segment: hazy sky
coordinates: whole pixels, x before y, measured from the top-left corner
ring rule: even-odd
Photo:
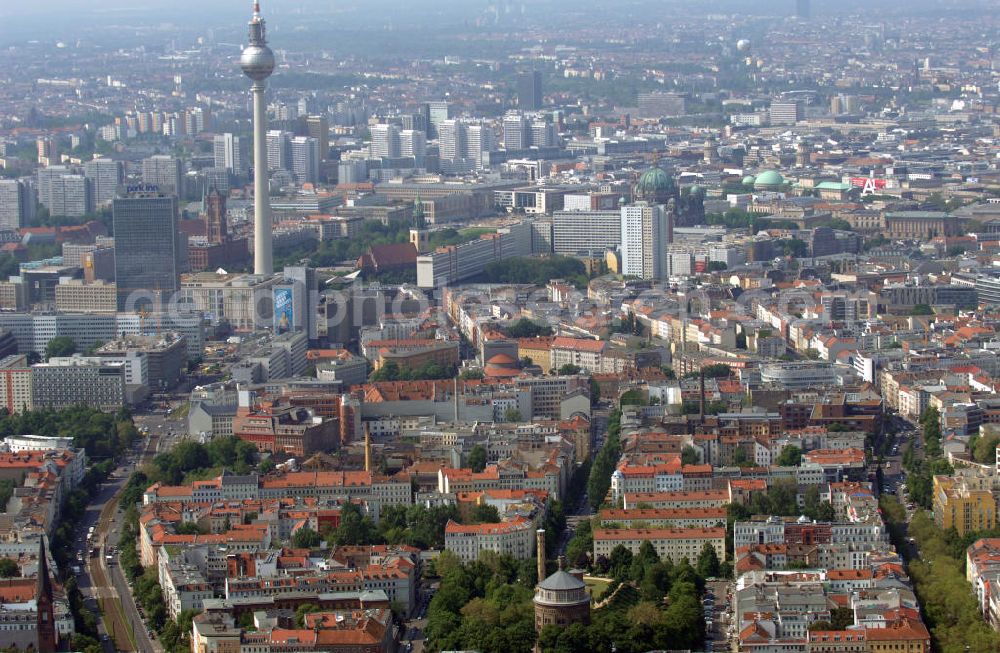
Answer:
[[[281,16],[290,16],[285,25],[312,15],[322,24],[327,20],[342,28],[353,29],[379,25],[386,20],[397,19],[441,28],[482,15],[491,4],[525,5],[528,14],[545,18],[571,7],[577,11],[593,6],[605,11],[635,12],[660,18],[669,16],[677,11],[735,13],[750,15],[792,15],[796,0],[614,0],[613,5],[604,0],[262,0],[265,15],[272,18],[272,26],[281,25]],[[124,25],[130,27],[172,25],[186,30],[228,29],[240,30],[251,10],[252,0],[0,0],[0,44],[35,39],[70,39],[75,34],[86,35],[89,29]],[[961,16],[973,13],[965,10],[994,11],[1000,8],[1000,0],[812,0],[814,15],[861,13],[874,19],[906,12],[932,11],[937,14]]]
[[[109,11],[150,12],[157,14],[164,12],[175,13],[196,12],[192,19],[198,14],[217,16],[230,13],[244,14],[249,12],[253,0],[38,0],[34,1],[16,0],[3,0],[0,4],[0,17],[51,14],[55,12],[71,12],[77,16]],[[473,12],[493,4],[493,0],[349,0],[262,0],[265,13],[279,13],[284,10],[356,8],[362,6],[383,8],[393,6],[411,8],[415,6],[441,6],[464,7]],[[997,0],[853,0],[812,0],[813,12],[821,12],[827,8],[838,9],[847,5],[855,7],[867,7],[972,6],[999,8]],[[677,0],[673,2],[650,0],[646,4],[653,6],[675,4],[689,7],[730,9],[738,7],[757,7],[780,12],[783,5],[794,7],[794,0],[766,0],[762,3],[757,0]],[[554,7],[561,5],[579,6],[594,3],[608,6],[604,0],[522,0],[529,7],[543,5]],[[627,4],[640,4],[634,0]]]

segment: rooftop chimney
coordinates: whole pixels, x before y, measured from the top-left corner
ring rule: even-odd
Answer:
[[[545,535],[545,529],[538,529],[536,533],[537,573],[538,579],[538,583],[541,583],[546,577]]]
[[[370,426],[367,421],[364,426],[364,459],[365,471],[371,473],[371,449]]]
[[[705,376],[704,369],[700,369],[700,388],[699,411],[701,424],[705,422],[705,412],[706,408],[705,403]]]

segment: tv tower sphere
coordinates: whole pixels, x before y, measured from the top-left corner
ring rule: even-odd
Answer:
[[[265,45],[249,45],[244,50],[240,58],[240,65],[243,72],[247,77],[254,81],[262,81],[268,78],[273,72],[275,65],[275,58],[273,53],[269,47]]]
[[[275,58],[273,53],[266,43],[266,33],[265,24],[260,12],[259,2],[255,2],[252,17],[248,27],[249,37],[249,43],[242,53],[240,60],[241,69],[246,76],[255,82],[260,82],[266,79],[272,74],[275,67]]]
[[[749,50],[751,45],[750,41],[746,39],[739,39],[736,45],[737,49],[741,52],[745,52]]]

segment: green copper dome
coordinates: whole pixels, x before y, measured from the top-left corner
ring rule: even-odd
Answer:
[[[784,178],[777,172],[773,170],[767,170],[758,175],[754,183],[754,189],[766,189],[779,187],[785,183]]]
[[[636,186],[635,192],[637,199],[642,199],[656,201],[663,201],[675,191],[675,184],[671,176],[666,173],[661,167],[653,167],[642,174]]]
[[[746,175],[742,180],[742,184],[747,186],[751,186],[755,183],[756,179],[753,175]]]

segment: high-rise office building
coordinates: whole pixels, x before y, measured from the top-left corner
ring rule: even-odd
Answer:
[[[291,141],[292,135],[290,132],[278,130],[271,130],[267,132],[267,162],[269,170],[290,170],[291,164]]]
[[[309,115],[306,119],[307,136],[317,139],[319,149],[320,161],[329,159],[329,123],[328,118],[324,115]]]
[[[295,137],[290,140],[292,172],[298,184],[304,184],[309,183],[314,184],[318,181],[320,158],[319,140],[311,137]]]
[[[274,119],[279,122],[292,122],[298,119],[299,115],[299,108],[298,103],[293,104],[289,103],[274,103],[270,108],[274,115]]]
[[[51,209],[53,181],[63,175],[72,174],[72,170],[66,166],[58,165],[39,168],[36,172],[38,202],[47,209]]]
[[[200,107],[196,107],[186,110],[183,115],[185,133],[189,135],[196,135],[211,128],[210,110]],[[155,124],[153,127],[155,131]]]
[[[179,273],[184,256],[181,251],[181,237],[178,231],[178,197],[161,192],[151,191],[134,193],[114,198],[113,204],[113,220],[115,239],[115,275],[118,293],[118,310],[134,311],[142,307],[158,308],[166,305],[179,288]]]
[[[297,109],[299,114],[304,116],[314,112],[316,108],[317,103],[314,97],[307,95],[299,98],[297,102]]]
[[[114,198],[118,188],[124,182],[123,166],[121,162],[105,158],[100,158],[87,161],[84,165],[84,174],[91,182],[93,190],[94,201],[97,206],[109,204]]]
[[[532,71],[528,72],[518,73],[517,84],[518,105],[521,109],[531,111],[540,109],[543,105],[542,84],[541,72],[537,71]]]
[[[429,136],[432,138],[440,138],[439,127],[443,122],[452,118],[450,104],[446,101],[433,101],[428,103],[428,117],[430,124],[430,131]]]
[[[231,182],[232,174],[228,169],[213,167],[211,168],[205,168],[200,171],[201,181],[200,189],[202,195],[212,189],[216,189],[227,194],[232,186]]]
[[[427,133],[431,126],[429,105],[425,103],[418,106],[413,113],[406,113],[401,115],[401,124],[403,130],[418,130]]]
[[[56,140],[48,137],[39,137],[36,142],[39,163],[44,166],[49,166],[58,164],[59,158],[58,144]]]
[[[489,153],[496,150],[495,134],[491,127],[478,124],[468,125],[466,131],[466,149],[462,158],[470,159],[478,170],[489,167],[490,162]]]
[[[34,216],[36,200],[33,190],[29,184],[21,180],[6,179],[0,181],[0,229],[18,229],[27,225]]]
[[[555,125],[549,122],[541,121],[536,121],[531,124],[531,145],[537,147],[550,147],[557,144],[557,138]]]
[[[422,167],[424,158],[426,155],[426,137],[425,132],[413,129],[400,130],[400,156],[405,157],[414,157],[416,167]]]
[[[371,126],[370,131],[371,135],[370,152],[370,158],[374,159],[389,158],[397,158],[401,156],[401,133],[399,127],[394,124],[377,124]]]
[[[462,158],[463,154],[466,150],[466,142],[467,136],[466,125],[456,120],[451,119],[441,122],[438,127],[439,155],[441,160],[457,160]]]
[[[796,16],[801,19],[806,19],[810,18],[811,14],[811,5],[810,0],[796,0]]]
[[[249,169],[249,144],[247,140],[231,133],[216,134],[213,141],[214,167],[226,169],[235,176],[244,180]]]
[[[368,169],[366,160],[356,159],[342,159],[338,164],[338,184],[353,184],[362,183],[368,180]]]
[[[137,131],[140,133],[148,133],[152,131],[152,120],[151,115],[147,112],[140,112],[136,117]]]
[[[142,179],[145,184],[157,186],[161,192],[173,194],[180,198],[184,197],[183,174],[182,160],[169,155],[156,155],[143,160],[142,165]]]
[[[616,248],[621,244],[622,224],[621,210],[600,210],[570,211],[554,211],[552,221],[552,240],[554,253],[573,256],[581,254],[592,255],[599,255],[609,248]]]
[[[773,101],[770,106],[770,121],[771,125],[793,125],[805,119],[803,103],[799,101]]]
[[[504,145],[506,150],[515,150],[526,149],[530,147],[531,131],[529,123],[523,114],[519,113],[509,113],[503,117],[503,131]]]
[[[639,202],[621,208],[621,238],[622,274],[632,275],[645,279],[661,279],[666,277],[665,261],[667,246],[670,241],[670,232],[669,217],[663,206]]]
[[[44,175],[39,170],[39,200],[49,211],[51,216],[80,217],[93,212],[95,208],[91,181],[81,174],[66,174]],[[44,179],[45,197],[42,202],[42,179]]]
[[[280,315],[276,309],[274,326],[277,331],[283,330],[304,331],[308,339],[313,341],[318,338],[318,284],[315,269],[307,267],[284,267],[283,278],[274,288],[275,297],[284,297],[286,310]]]

